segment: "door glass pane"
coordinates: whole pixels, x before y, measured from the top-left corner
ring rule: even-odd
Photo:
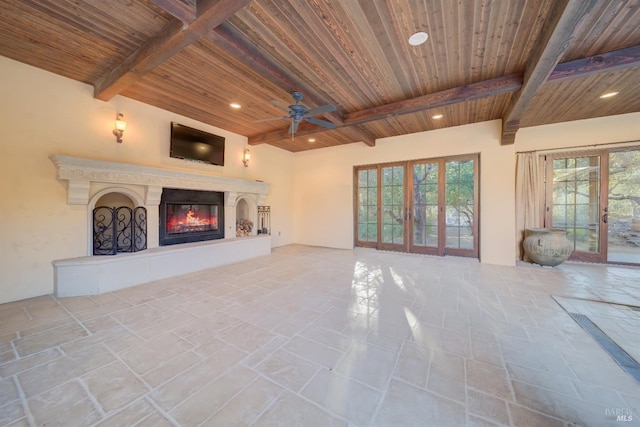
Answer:
[[[445,191],[446,233],[445,239],[447,248],[473,249],[474,189],[474,169],[475,165],[473,160],[468,160],[464,161],[450,161],[445,163]]]
[[[357,227],[358,233],[358,241],[377,242],[377,175],[377,168],[369,169],[359,170],[357,175],[358,203],[358,223]]]
[[[607,262],[640,263],[640,149],[621,152],[611,152],[609,158],[608,223],[608,243]]]
[[[382,176],[382,185],[381,189],[382,193],[382,238],[383,243],[404,244],[404,166],[391,166],[381,168]]]
[[[466,156],[454,158],[443,158],[372,165],[356,168],[355,196],[357,200],[355,218],[356,245],[369,246],[376,242],[378,248],[439,255],[474,256],[478,254],[475,218],[477,207],[477,189],[475,180],[478,157]]]
[[[552,221],[553,227],[566,229],[569,240],[573,242],[575,252],[600,253],[599,230],[600,196],[599,188],[600,182],[600,156],[585,156],[579,157],[553,159],[553,194]]]
[[[438,247],[438,163],[422,163],[413,165],[413,245]]]

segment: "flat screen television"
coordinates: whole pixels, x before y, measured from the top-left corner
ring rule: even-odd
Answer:
[[[170,157],[201,162],[215,165],[224,166],[225,137],[212,134],[172,122],[171,129]]]

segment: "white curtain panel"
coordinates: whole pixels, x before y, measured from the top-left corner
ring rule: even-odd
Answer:
[[[533,152],[517,153],[516,174],[516,239],[517,243],[516,252],[518,255],[518,259],[524,259],[524,253],[522,245],[524,238],[524,231],[528,228],[537,228],[543,226],[543,220],[541,212],[541,196],[540,189],[543,188],[543,177],[539,165],[539,157],[537,153]]]

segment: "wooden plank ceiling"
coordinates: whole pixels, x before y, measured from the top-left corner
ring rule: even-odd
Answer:
[[[502,144],[512,144],[520,127],[640,111],[640,0],[615,1],[577,0],[462,1],[452,0],[74,0],[0,0],[0,54],[94,86],[95,97],[106,101],[118,94],[247,136],[250,144],[269,144],[294,152],[351,143],[362,143],[373,146],[378,138],[503,118]],[[311,108],[331,103],[337,110],[315,117],[335,124],[334,130],[303,121],[293,139],[288,132],[290,120],[257,121],[287,115],[277,104],[292,104],[291,91],[303,92],[303,104]],[[428,41],[420,46],[409,46],[408,37],[416,31],[428,32]],[[616,98],[600,99],[602,93],[618,91]],[[228,105],[234,101],[243,107],[235,111]]]

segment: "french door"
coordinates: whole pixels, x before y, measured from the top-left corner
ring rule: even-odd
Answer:
[[[391,163],[356,167],[354,171],[355,193],[355,246],[375,247],[380,249],[437,255],[478,256],[478,155],[464,156]]]
[[[592,151],[581,153],[570,153],[546,155],[545,216],[545,226],[566,229],[569,240],[573,243],[574,251],[570,259],[592,262],[607,263],[640,264],[640,148],[633,149]]]

